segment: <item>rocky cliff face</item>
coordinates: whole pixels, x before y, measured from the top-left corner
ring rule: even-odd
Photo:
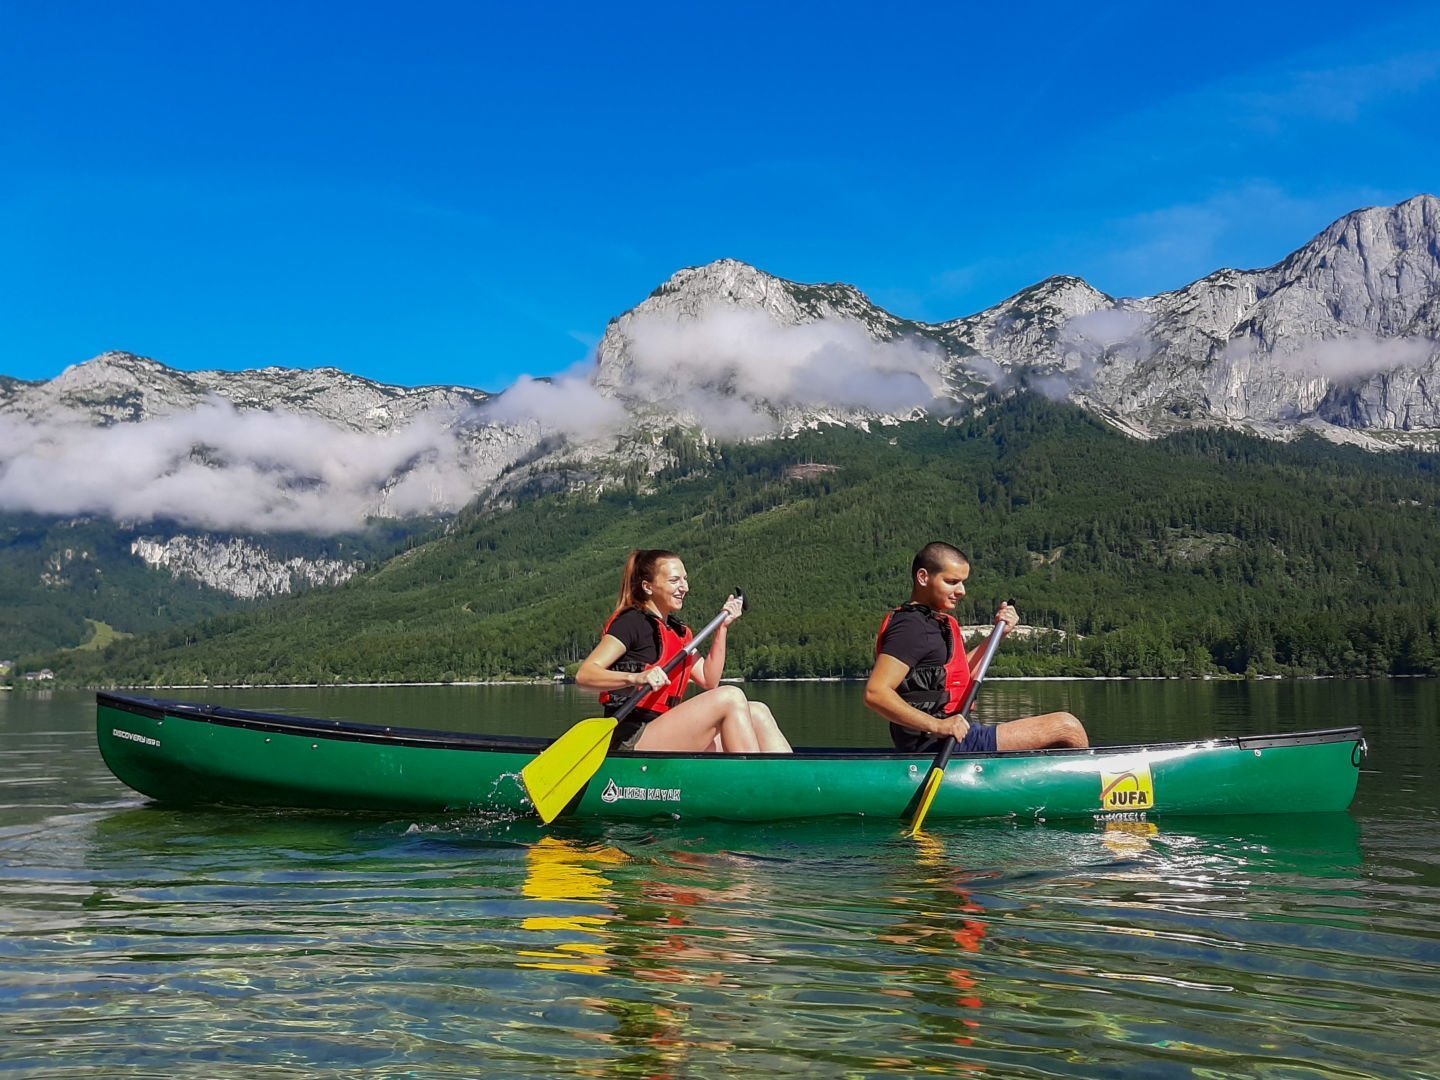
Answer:
[[[174,579],[193,581],[244,599],[255,599],[290,593],[298,588],[339,584],[364,567],[362,562],[329,559],[277,558],[258,545],[240,538],[221,539],[203,536],[177,535],[169,538],[141,537],[131,543],[131,552],[153,568],[167,571]]]
[[[1364,210],[1345,217],[1277,266],[1257,271],[1222,271],[1176,292],[1142,300],[1113,302],[1109,310],[1137,315],[1136,331],[1102,351],[1091,380],[1078,386],[1085,399],[1153,431],[1195,421],[1273,430],[1312,420],[1382,434],[1434,432],[1440,425],[1433,392],[1440,350],[1440,200],[1423,195],[1395,207]]]

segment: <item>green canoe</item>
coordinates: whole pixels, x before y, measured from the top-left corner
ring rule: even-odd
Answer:
[[[434,813],[528,814],[532,811],[518,774],[549,741],[369,725],[277,715],[108,693],[96,694],[99,750],[115,776],[137,791],[163,803]],[[1354,796],[1366,744],[1358,726],[1303,733],[953,757],[927,820],[983,817],[1141,819],[1161,816],[1344,811]],[[904,819],[931,764],[931,758],[884,749],[799,749],[793,756],[612,752],[566,813],[571,816],[615,819],[665,816],[752,821],[849,815]]]

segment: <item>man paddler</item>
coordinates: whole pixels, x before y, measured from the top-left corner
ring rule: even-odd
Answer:
[[[891,741],[901,750],[930,754],[937,752],[946,738],[955,737],[960,754],[1088,746],[1088,738],[1081,722],[1069,712],[1054,712],[993,724],[973,722],[959,711],[973,677],[976,658],[967,656],[959,624],[953,615],[970,573],[970,560],[961,550],[943,541],[932,541],[918,552],[911,563],[911,600],[887,613],[877,636],[876,660],[864,692],[865,704],[890,722]],[[1015,607],[1002,602],[995,616],[1011,629],[1020,621]]]

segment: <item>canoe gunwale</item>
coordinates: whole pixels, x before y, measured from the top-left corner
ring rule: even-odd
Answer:
[[[97,690],[96,704],[156,720],[172,718],[300,737],[448,750],[539,754],[553,739],[376,725],[246,710],[227,706],[184,702]],[[1184,749],[1232,747],[1258,751],[1270,748],[1359,740],[1357,753],[1363,758],[1366,749],[1360,725],[1293,732],[1067,748],[953,755],[953,760],[1132,754]],[[932,756],[886,748],[844,747],[797,747],[794,755],[757,753],[724,755],[736,759],[769,759],[773,758],[927,760]],[[712,758],[708,753],[615,750],[606,755],[619,758]]]

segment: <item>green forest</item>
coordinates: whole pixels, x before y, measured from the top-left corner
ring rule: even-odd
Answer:
[[[115,625],[130,633],[144,633],[198,620],[221,612],[248,609],[250,602],[149,567],[131,553],[131,542],[141,536],[164,537],[180,530],[170,522],[154,521],[141,526],[85,517],[59,519],[26,512],[0,512],[0,658],[39,654],[82,643],[91,635],[91,621]],[[299,556],[370,562],[390,554],[398,544],[429,523],[376,522],[363,533],[324,538],[298,534],[271,535],[266,538],[266,550],[277,559]],[[231,535],[215,533],[210,538],[221,543]]]
[[[1128,439],[1078,409],[1023,395],[989,402],[970,419],[858,430],[830,428],[789,439],[716,446],[677,431],[666,437],[677,464],[653,479],[633,473],[607,491],[541,494],[504,509],[471,509],[433,536],[343,584],[115,643],[106,649],[26,658],[25,666],[49,665],[63,682],[95,685],[460,680],[548,677],[586,655],[614,601],[622,560],[632,546],[670,547],[683,555],[691,581],[687,620],[701,626],[736,584],[745,587],[752,609],[730,634],[727,674],[754,677],[862,676],[870,668],[877,626],[886,608],[908,598],[908,564],[918,545],[946,538],[970,554],[972,571],[962,622],[987,622],[1000,599],[1013,598],[1024,622],[1044,632],[1007,641],[991,670],[996,674],[1136,676],[1429,675],[1440,673],[1440,455],[1403,451],[1376,455],[1309,437],[1285,443],[1222,431],[1194,431],[1151,441]]]

